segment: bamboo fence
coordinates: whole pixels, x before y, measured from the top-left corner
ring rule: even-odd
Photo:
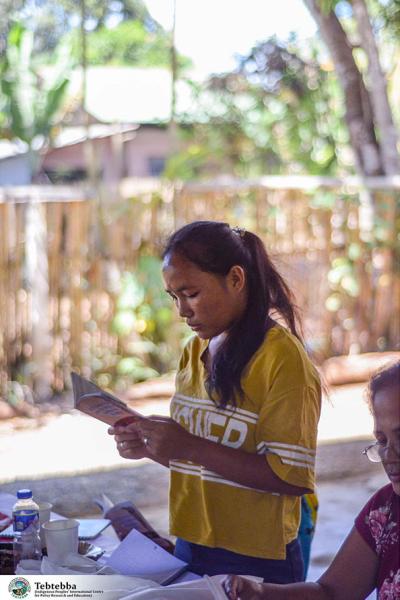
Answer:
[[[39,396],[46,393],[46,385],[54,391],[63,390],[72,366],[89,376],[95,374],[98,351],[116,353],[120,342],[110,326],[114,314],[117,295],[115,282],[123,271],[134,271],[139,255],[159,254],[164,240],[177,227],[196,219],[222,220],[252,230],[262,237],[272,257],[294,291],[303,316],[305,336],[309,350],[320,360],[331,355],[399,348],[400,283],[398,263],[400,182],[397,178],[360,181],[356,179],[336,180],[320,178],[267,177],[253,181],[219,181],[178,185],[156,183],[148,185],[135,181],[124,181],[118,201],[103,201],[86,189],[48,187],[0,188],[0,394],[6,395],[11,381],[21,381],[35,388]],[[373,222],[363,202],[366,192],[374,197]]]

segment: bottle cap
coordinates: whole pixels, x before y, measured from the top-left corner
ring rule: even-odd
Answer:
[[[32,497],[32,491],[28,489],[17,490],[17,498],[20,499],[27,499]]]

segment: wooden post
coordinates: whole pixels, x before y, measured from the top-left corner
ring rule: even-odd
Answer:
[[[46,205],[39,202],[39,198],[33,197],[27,206],[25,232],[26,237],[25,248],[25,279],[27,290],[31,300],[31,332],[33,389],[39,402],[48,399],[51,393],[52,370],[51,361],[52,340],[50,330],[49,281],[47,243],[48,236],[46,218]]]

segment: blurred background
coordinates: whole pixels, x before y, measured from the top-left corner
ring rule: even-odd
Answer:
[[[321,509],[309,578],[317,577],[331,560],[362,504],[386,480],[378,464],[369,464],[359,453],[371,440],[372,420],[364,401],[365,381],[378,366],[400,356],[400,203],[399,121],[400,117],[400,6],[398,0],[281,0],[277,3],[249,0],[0,0],[0,482],[3,493],[30,486],[37,500],[50,500],[61,515],[98,515],[92,499],[107,490],[113,501],[133,500],[160,531],[167,534],[167,470],[148,461],[124,461],[117,453],[104,425],[74,411],[70,387],[71,368],[87,376],[147,414],[167,414],[178,356],[190,332],[177,318],[160,279],[160,255],[166,237],[179,226],[196,219],[217,219],[258,233],[295,294],[302,316],[307,349],[323,375],[331,400],[324,400],[318,440],[317,471]]]

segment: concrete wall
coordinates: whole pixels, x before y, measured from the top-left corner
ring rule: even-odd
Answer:
[[[158,174],[151,171],[150,163],[156,159],[166,159],[170,153],[172,145],[169,133],[166,129],[151,127],[141,127],[138,131],[133,139],[126,143],[125,157],[126,177],[148,177],[152,175]]]
[[[166,128],[148,126],[144,126],[137,130],[130,133],[94,139],[93,144],[98,171],[102,174],[102,181],[107,184],[114,184],[124,177],[146,177],[158,175],[154,170],[166,160],[171,150],[171,145],[169,133]],[[85,169],[86,162],[85,157],[85,142],[80,142],[75,144],[50,150],[44,159],[43,166],[45,170],[60,171],[77,170]]]

